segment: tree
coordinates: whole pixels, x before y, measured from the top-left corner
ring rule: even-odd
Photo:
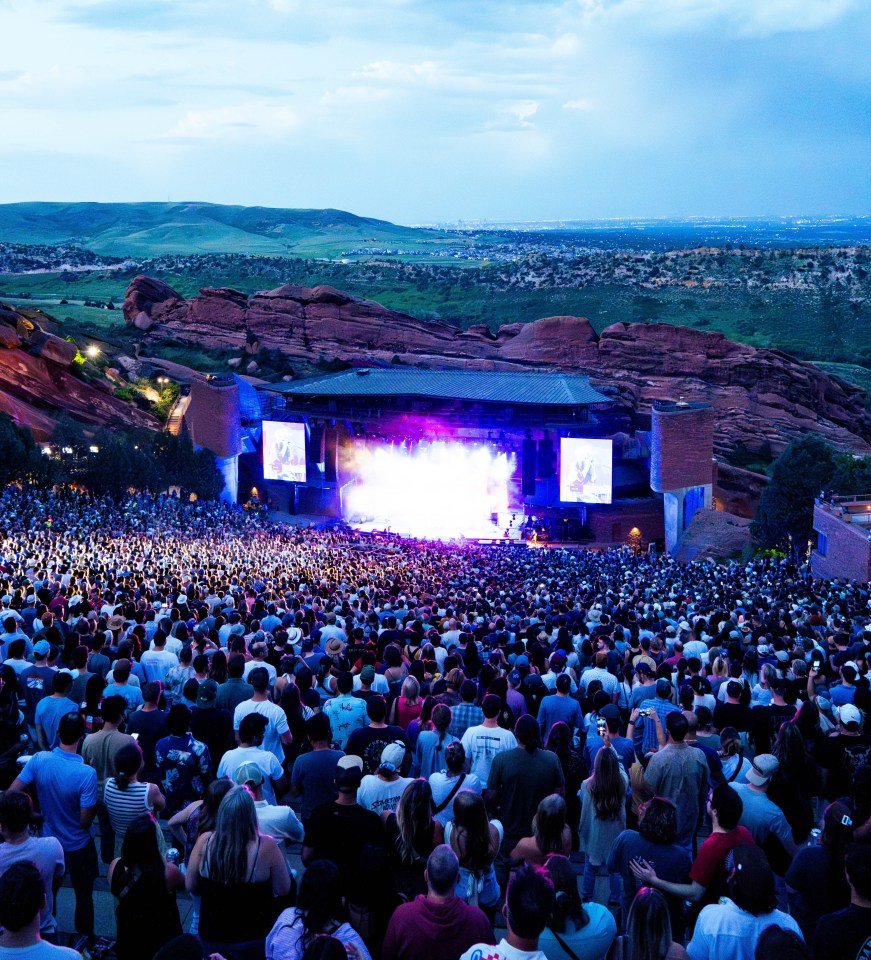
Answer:
[[[771,481],[762,494],[756,516],[751,526],[751,533],[755,542],[761,547],[781,549],[796,556],[802,554],[813,531],[813,507],[815,498],[823,488],[828,488],[835,473],[835,455],[831,446],[817,435],[806,435],[791,442],[772,467]]]
[[[0,416],[0,487],[4,487],[12,481],[21,479],[28,473],[33,457],[39,455],[30,431],[17,425],[7,414],[3,413]]]

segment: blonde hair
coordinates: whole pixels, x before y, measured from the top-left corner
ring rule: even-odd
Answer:
[[[252,796],[245,786],[234,786],[226,794],[218,809],[214,831],[208,842],[207,863],[209,879],[228,885],[244,883],[249,879],[248,859],[249,847],[257,839],[258,833],[256,810]]]
[[[402,684],[401,690],[401,694],[409,706],[415,706],[419,701],[420,686],[417,679],[412,676],[407,676]]]

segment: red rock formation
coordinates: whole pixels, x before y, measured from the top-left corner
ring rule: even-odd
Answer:
[[[266,349],[280,351],[303,368],[312,369],[319,359],[339,359],[355,365],[387,364],[397,359],[404,363],[445,368],[574,370],[588,372],[595,385],[612,393],[618,401],[646,413],[654,400],[708,400],[717,414],[715,451],[724,458],[741,448],[764,460],[779,454],[790,440],[806,432],[817,432],[837,446],[859,452],[871,452],[871,425],[864,408],[864,390],[778,351],[758,349],[727,340],[723,335],[663,324],[613,324],[597,336],[587,318],[553,317],[502,327],[495,336],[480,326],[463,331],[442,322],[425,322],[324,285],[313,288],[290,285],[249,295],[226,289],[203,289],[199,297],[186,302],[167,285],[147,277],[136,277],[130,285],[124,303],[125,320],[142,328],[147,323],[153,340],[169,337],[207,348],[243,353],[253,341]]]
[[[40,329],[36,320],[25,311],[21,313],[0,303],[0,410],[9,414],[16,422],[30,427],[38,441],[50,439],[58,416],[65,411],[87,425],[94,426],[159,428],[159,421],[148,413],[115,397],[111,383],[102,379],[87,383],[69,371],[77,350],[74,345]]]

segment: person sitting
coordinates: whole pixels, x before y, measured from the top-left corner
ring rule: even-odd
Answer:
[[[776,908],[777,901],[774,874],[763,851],[755,845],[742,845],[735,848],[732,855],[734,864],[729,880],[729,897],[718,903],[707,906],[701,911],[692,937],[687,948],[690,960],[724,960],[735,957],[750,956],[761,931],[772,924],[791,930],[801,936],[799,926],[792,917]]]
[[[459,862],[455,853],[446,844],[434,848],[427,860],[425,874],[427,893],[418,895],[413,901],[399,905],[391,918],[382,949],[382,960],[453,960],[474,943],[494,944],[495,940],[489,921],[481,910],[465,903],[455,893],[459,872]]]
[[[77,950],[56,946],[41,939],[40,922],[46,899],[43,881],[37,868],[30,862],[18,862],[7,868],[0,878],[0,926],[3,932],[0,938],[0,959],[5,960],[15,960],[19,958],[31,958],[35,960],[82,960]]]

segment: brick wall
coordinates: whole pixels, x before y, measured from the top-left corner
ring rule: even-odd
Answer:
[[[712,483],[712,471],[714,420],[714,410],[708,405],[690,405],[682,407],[675,405],[663,405],[652,409],[651,466],[651,488],[659,492]]]
[[[663,506],[661,498],[656,497],[641,500],[619,501],[612,504],[588,508],[588,524],[595,536],[596,543],[630,543],[630,532],[634,527],[640,531],[640,542],[644,545],[664,537],[664,527]]]
[[[827,536],[826,556],[820,556],[816,550],[812,552],[811,563],[813,575],[824,579],[841,578],[854,579],[867,582],[871,579],[871,543],[868,539],[868,528],[848,523],[826,508],[816,505],[814,509],[814,529]]]

